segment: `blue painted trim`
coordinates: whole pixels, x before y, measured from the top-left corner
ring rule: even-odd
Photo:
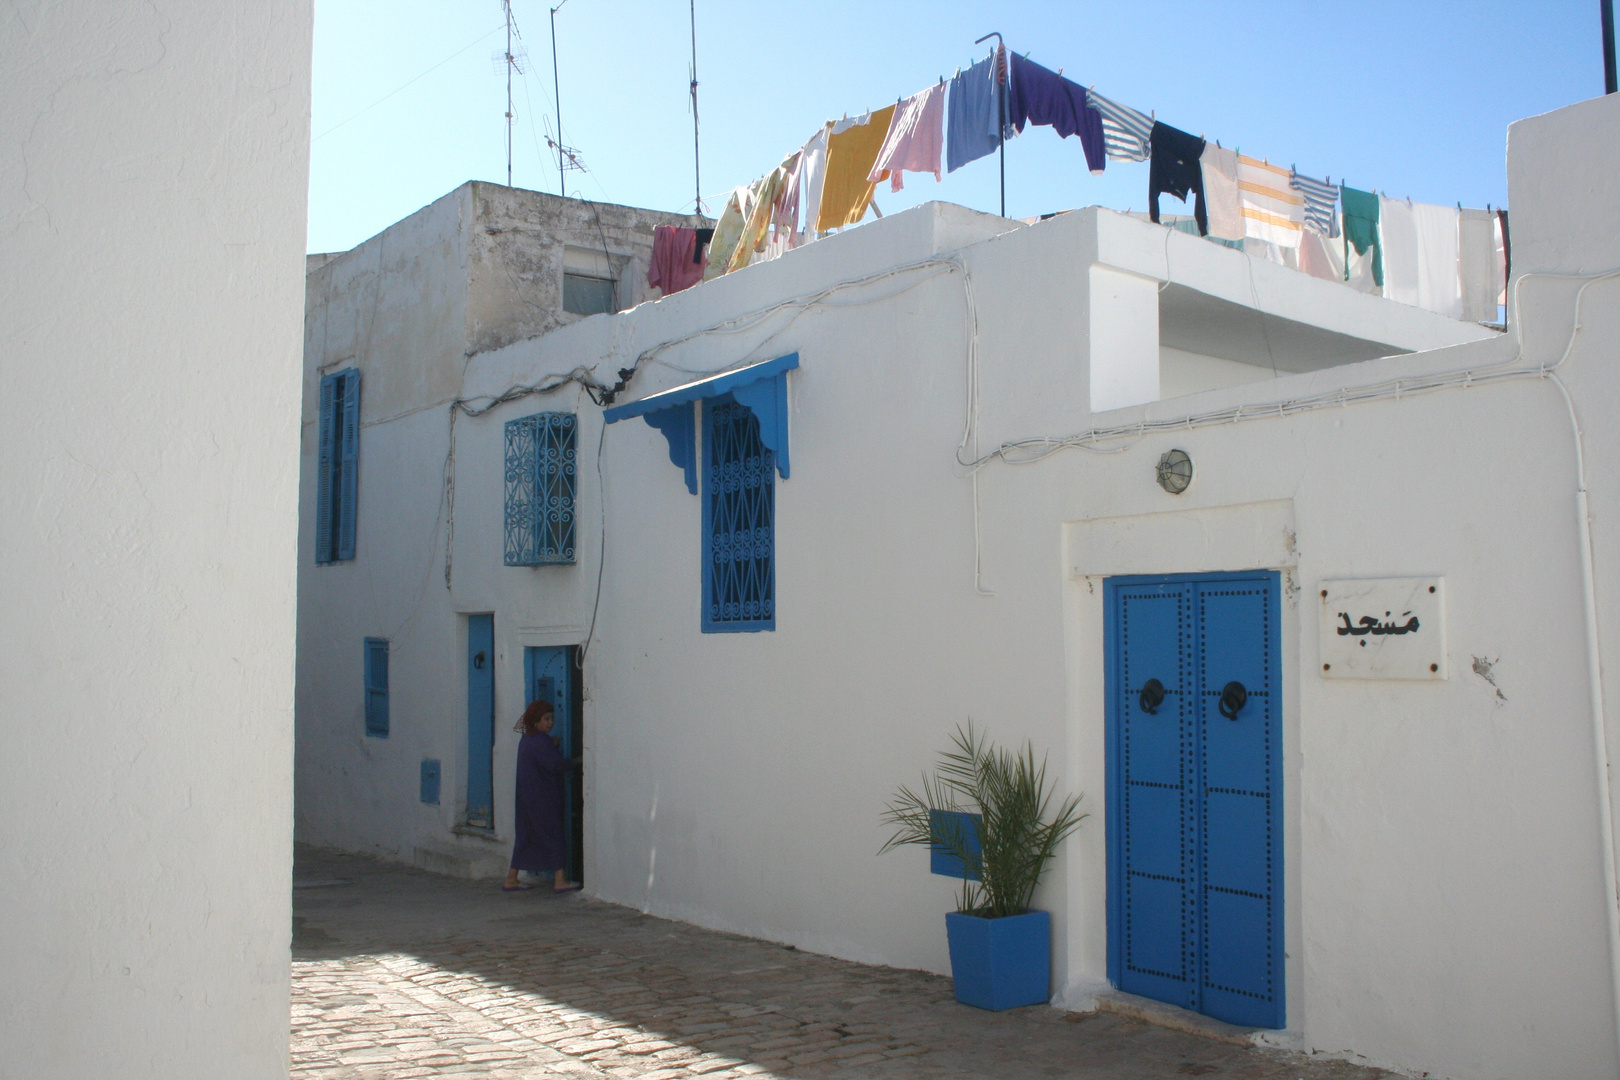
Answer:
[[[633,402],[608,408],[604,413],[604,422],[611,423],[657,411],[675,405],[723,395],[754,382],[780,374],[799,367],[799,357],[796,352],[772,360],[687,383]]]
[[[695,444],[695,403],[686,403],[643,414],[643,418],[649,425],[662,432],[668,443],[668,452],[671,463],[682,469],[686,485],[690,493],[696,495],[698,490],[697,471],[697,458]]]
[[[790,476],[787,395],[787,375],[783,373],[738,387],[732,393],[733,399],[751,410],[758,420],[760,442],[772,451],[778,473],[784,480]]]

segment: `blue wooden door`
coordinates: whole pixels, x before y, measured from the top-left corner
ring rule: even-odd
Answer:
[[[468,616],[467,651],[467,751],[466,824],[481,828],[494,828],[493,803],[494,682],[494,641],[493,614],[480,614]]]
[[[568,840],[570,879],[576,881],[583,881],[582,849],[583,829],[582,750],[582,719],[577,698],[577,667],[575,663],[576,647],[572,646],[525,647],[525,669],[526,703],[544,699],[553,706],[554,718],[553,735],[559,739],[561,751],[570,765],[565,777],[565,836]]]
[[[1281,1029],[1285,1023],[1282,940],[1281,741],[1278,644],[1279,582],[1275,573],[1115,578],[1106,582],[1106,679],[1108,739],[1109,977],[1120,989],[1196,1010],[1232,1023]]]

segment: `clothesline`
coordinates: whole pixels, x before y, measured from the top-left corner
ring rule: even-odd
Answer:
[[[1505,291],[1508,249],[1507,214],[1402,201],[1306,175],[1190,134],[1084,86],[998,45],[987,57],[887,107],[824,124],[767,175],[727,193],[706,252],[691,247],[703,281],[760,262],[859,222],[872,206],[877,183],[887,180],[895,193],[903,189],[905,172],[932,173],[936,179],[992,152],[1030,126],[1049,126],[1061,137],[1078,136],[1090,173],[1101,176],[1110,162],[1148,162],[1148,218],[1158,223],[1160,194],[1193,201],[1193,218],[1201,235],[1296,269],[1458,318],[1492,321]]]

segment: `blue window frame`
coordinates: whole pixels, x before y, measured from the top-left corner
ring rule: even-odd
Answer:
[[[505,565],[524,566],[573,563],[575,558],[577,419],[574,413],[548,412],[512,420],[505,425]]]
[[[775,468],[773,452],[761,442],[759,421],[753,411],[727,395],[704,402],[703,491],[702,631],[709,632],[774,630],[774,522]]]
[[[316,532],[316,562],[323,565],[355,558],[360,374],[357,369],[348,369],[323,376],[319,390]]]
[[[389,644],[386,639],[367,637],[364,642],[364,697],[365,735],[373,737],[386,738],[389,734],[389,667],[388,660]]]
[[[706,633],[775,630],[774,523],[775,475],[787,480],[790,474],[787,374],[800,366],[797,352],[711,376],[604,411],[604,421],[609,424],[639,416],[666,437],[670,461],[682,470],[689,491],[699,494],[696,407],[702,403],[702,509],[701,630]]]

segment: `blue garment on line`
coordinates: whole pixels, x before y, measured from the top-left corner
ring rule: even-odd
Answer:
[[[1088,107],[1087,92],[1084,87],[1013,52],[1010,56],[1010,84],[1008,124],[1020,134],[1026,125],[1051,126],[1062,138],[1079,135],[1090,172],[1102,174],[1106,164],[1106,151],[1101,114]]]
[[[947,172],[954,171],[963,165],[994,152],[1001,144],[998,116],[998,99],[993,60],[987,58],[956,74],[950,82],[947,110],[947,137],[946,150]]]

